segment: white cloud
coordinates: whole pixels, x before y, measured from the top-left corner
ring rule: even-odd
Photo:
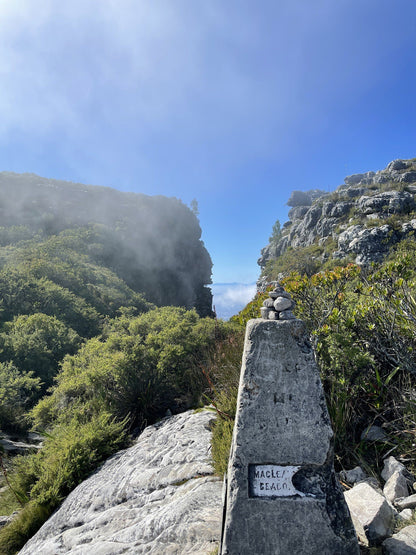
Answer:
[[[265,1],[260,10],[256,2],[172,0],[73,0],[66,2],[55,0],[0,0],[0,143],[9,144],[11,138],[47,149],[51,143],[67,150],[70,165],[95,164],[97,176],[103,167],[131,165],[133,160],[141,181],[161,179],[156,167],[162,164],[172,173],[194,172],[196,179],[215,189],[219,174],[227,181],[237,167],[239,171],[253,160],[283,160],[295,143],[309,138],[331,122],[331,107],[338,113],[344,102],[350,102],[349,85],[356,82],[361,95],[374,79],[368,60],[384,60],[371,33],[379,33],[376,26],[371,26],[351,41],[351,25],[366,25],[366,18],[355,19],[364,9],[359,2],[324,0],[299,0]]]
[[[225,284],[213,284],[211,287],[214,295],[213,304],[215,307],[217,315],[220,318],[227,319],[239,312],[249,302],[254,298],[256,291],[256,284],[227,283]]]
[[[211,141],[214,150],[219,138],[230,138],[227,147],[229,154],[243,142],[250,151],[265,148],[272,136],[274,144],[280,140],[275,128],[293,121],[297,84],[296,61],[300,37],[291,37],[276,20],[277,33],[275,38],[262,36],[264,20],[251,10],[220,2],[196,3],[180,0],[174,3],[167,0],[148,2],[133,0],[103,0],[60,2],[53,0],[16,0],[0,2],[0,118],[3,137],[13,131],[33,132],[41,136],[64,130],[80,140],[94,135],[94,124],[105,129],[134,122],[144,135],[150,131],[176,133],[176,141],[183,135],[188,142],[198,136]],[[266,62],[269,47],[273,49],[273,65]],[[269,6],[271,15],[278,12]]]

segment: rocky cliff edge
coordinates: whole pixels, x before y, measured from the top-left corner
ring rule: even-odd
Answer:
[[[288,214],[290,220],[283,225],[281,237],[263,248],[258,263],[261,267],[263,276],[268,262],[277,258],[291,248],[309,247],[313,245],[323,246],[322,261],[332,258],[341,260],[347,258],[360,265],[365,265],[382,260],[393,245],[414,234],[416,227],[416,159],[410,160],[394,160],[383,170],[351,175],[345,178],[345,183],[331,193],[315,190],[307,192],[295,191],[288,203],[291,208]]]

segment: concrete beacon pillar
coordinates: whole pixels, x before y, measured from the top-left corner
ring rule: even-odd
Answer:
[[[332,431],[319,374],[304,323],[298,319],[278,320],[249,320],[247,325],[235,425],[228,471],[228,481],[224,515],[222,544],[220,554],[227,555],[359,555],[358,543],[347,506],[333,469]]]

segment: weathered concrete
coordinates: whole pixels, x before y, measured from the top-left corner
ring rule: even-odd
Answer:
[[[260,319],[248,321],[247,327],[236,418],[228,474],[227,504],[222,547],[222,555],[286,555],[290,554],[349,555],[358,554],[358,544],[346,504],[333,470],[332,432],[318,370],[303,322],[298,320],[270,321]]]

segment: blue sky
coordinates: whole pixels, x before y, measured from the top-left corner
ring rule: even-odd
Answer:
[[[203,239],[214,261],[213,282],[253,283],[260,273],[256,262],[261,248],[266,245],[275,219],[287,220],[286,202],[292,190],[315,188],[334,190],[347,174],[384,168],[391,159],[416,157],[416,4],[415,0],[264,0],[260,2],[240,0],[70,0],[0,0],[0,170],[35,173],[43,176],[118,188],[122,190],[179,197],[188,205],[194,197],[198,200]]]

